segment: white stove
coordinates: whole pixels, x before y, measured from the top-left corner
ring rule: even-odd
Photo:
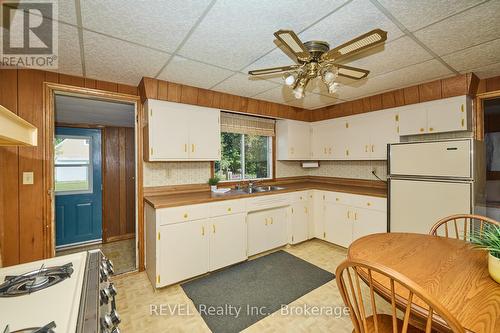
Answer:
[[[107,281],[108,277],[112,272],[112,263],[104,257],[100,251],[88,251],[4,268],[0,268],[0,332],[35,332],[39,333],[64,332],[94,332],[98,333],[111,332],[119,332],[117,326],[120,321],[116,308],[114,298],[116,291],[111,283]]]

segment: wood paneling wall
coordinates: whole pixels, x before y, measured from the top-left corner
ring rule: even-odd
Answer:
[[[444,79],[437,80],[388,92],[326,107],[313,110],[310,110],[310,121],[316,121],[346,116],[401,106],[411,104],[456,96],[463,95],[475,96],[478,91],[479,79],[473,73],[469,73]],[[497,85],[496,81],[492,81],[491,86]]]
[[[306,121],[310,121],[309,115],[311,111],[299,108],[235,95],[169,82],[151,78],[144,77],[138,87],[142,102],[148,98],[170,101],[216,108],[220,109],[276,118],[282,118]]]
[[[103,165],[104,183],[103,242],[110,242],[116,240],[131,238],[135,236],[135,155],[134,128],[114,127],[105,127],[103,131],[104,161]]]
[[[43,82],[49,82],[66,84],[81,87],[95,88],[115,92],[127,93],[137,95],[137,87],[108,82],[88,79],[55,73],[28,69],[0,69],[0,103],[38,128],[38,147],[0,148],[0,246],[2,253],[2,260],[4,266],[37,260],[44,258],[44,246],[43,242],[44,228],[50,221],[45,221],[44,200],[46,196],[42,174],[47,147],[45,147],[45,118],[43,104]],[[34,185],[22,185],[22,172],[34,172]]]
[[[478,94],[483,93],[495,91],[500,91],[500,76],[480,80],[478,85],[477,92]]]

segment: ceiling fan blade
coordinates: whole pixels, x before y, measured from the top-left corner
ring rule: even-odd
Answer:
[[[380,29],[375,29],[356,38],[348,42],[334,48],[323,55],[322,59],[327,61],[338,60],[367,49],[381,44],[385,42],[387,38],[387,32]]]
[[[363,78],[367,76],[370,72],[367,70],[362,69],[354,67],[336,64],[335,66],[338,68],[338,75],[341,76],[349,78],[358,80]]]
[[[311,55],[307,49],[299,38],[294,31],[290,30],[279,30],[274,33],[274,36],[292,53],[301,61],[307,61],[311,59]]]
[[[302,66],[299,65],[289,65],[291,66],[286,66],[269,68],[254,70],[248,72],[249,75],[258,75],[273,74],[277,73],[286,72],[298,69],[298,68]]]

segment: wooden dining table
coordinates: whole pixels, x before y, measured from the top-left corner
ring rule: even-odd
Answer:
[[[385,233],[371,235],[360,238],[351,244],[348,250],[348,259],[366,260],[383,265],[403,274],[415,282],[431,295],[453,314],[466,330],[478,333],[500,333],[500,285],[489,276],[487,264],[487,252],[473,248],[471,244],[461,240],[421,234],[405,233]],[[390,289],[389,282],[383,278],[374,276],[375,283],[374,290],[383,297]],[[412,308],[412,314],[418,316],[419,307],[417,303]]]

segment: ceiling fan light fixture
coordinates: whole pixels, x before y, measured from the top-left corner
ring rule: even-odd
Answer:
[[[337,69],[332,69],[334,70],[328,70],[323,73],[323,81],[327,84],[329,84],[335,81],[338,75],[338,73]]]
[[[297,78],[296,74],[292,73],[293,74],[285,74],[283,77],[283,79],[286,85],[289,86],[293,86],[295,83]]]
[[[340,84],[336,82],[332,82],[332,83],[328,85],[328,90],[330,94],[333,94],[337,92],[340,85]]]
[[[294,96],[296,99],[300,99],[304,97],[305,93],[304,92],[304,88],[300,86],[298,87],[297,87],[293,90]]]

